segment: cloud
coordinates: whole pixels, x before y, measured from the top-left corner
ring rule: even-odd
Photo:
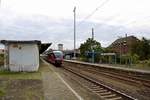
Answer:
[[[36,40],[34,39],[40,40],[43,42],[51,42],[53,43],[52,48],[58,49],[57,48],[57,44],[62,43],[64,44],[64,48],[73,49],[73,45],[74,41],[73,42],[74,37],[73,28],[73,19],[61,19],[53,18],[49,16],[37,15],[21,15],[17,14],[5,9],[2,9],[0,15],[0,40],[4,39],[19,40]],[[99,23],[94,22],[90,21],[86,21],[81,24],[77,20],[77,30],[76,35],[77,47],[79,47],[81,43],[83,43],[87,38],[91,37],[91,28],[94,28],[95,35],[95,39],[101,43],[103,47],[106,47],[111,44],[114,40],[118,38],[118,36],[125,36],[125,34],[132,35],[134,35],[140,38],[143,36],[146,37],[150,37],[150,28],[149,26],[139,27],[127,27],[119,25],[110,25],[103,22]]]

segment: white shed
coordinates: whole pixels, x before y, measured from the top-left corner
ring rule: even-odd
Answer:
[[[5,64],[4,67],[9,70],[12,71],[18,72],[21,71],[30,71],[28,72],[34,71],[38,71],[39,65],[39,46],[37,46],[41,44],[41,42],[36,40],[32,41],[21,41],[5,40],[1,40],[1,44],[2,42],[5,46],[5,62],[4,60]]]

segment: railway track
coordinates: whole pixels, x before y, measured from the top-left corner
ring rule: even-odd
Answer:
[[[102,72],[92,71],[94,72],[105,75],[106,76],[114,78],[121,80],[123,80],[129,83],[133,83],[131,84],[135,83],[135,85],[141,84],[142,85],[146,87],[149,87],[150,89],[150,80],[148,80],[136,77],[133,76],[120,74],[112,72],[107,72],[103,71],[105,72],[101,71]]]
[[[93,66],[89,67],[86,67],[76,66],[76,69],[80,69],[87,72],[92,73],[99,75],[103,75],[103,76],[111,78],[121,80],[119,81],[123,81],[129,84],[131,84],[135,86],[140,86],[138,85],[142,86],[141,85],[146,87],[149,88],[150,88],[150,80],[146,78],[141,75],[137,75],[133,73],[129,73],[121,71],[116,71],[118,72],[111,70],[105,70],[101,68],[100,70],[98,67],[91,67]]]
[[[142,85],[146,87],[149,87],[150,89],[150,80],[139,78],[139,77],[134,75],[133,77],[133,75],[125,74],[115,73],[117,72],[105,71],[101,70],[101,71],[96,70],[93,68],[89,68],[91,69],[83,69],[90,72],[91,73],[95,73],[101,75],[103,75],[109,77],[114,78],[125,81],[125,82],[132,83],[132,84],[135,83],[135,85],[141,84]]]
[[[137,100],[137,99],[130,96],[114,89],[99,82],[91,78],[90,77],[76,71],[72,69],[67,67],[63,67],[64,69],[72,73],[77,76],[77,79],[75,80],[78,80],[80,84],[81,84],[86,87],[91,91],[95,93],[101,97],[102,99],[107,100]]]

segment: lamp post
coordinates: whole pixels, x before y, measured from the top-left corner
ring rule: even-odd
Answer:
[[[0,0],[0,8],[1,6],[1,2],[3,1]]]
[[[92,44],[92,49],[91,47],[92,51],[92,63],[96,62],[94,60],[95,56],[94,51],[95,45]],[[94,28],[92,28],[92,41],[94,41]]]
[[[74,57],[72,58],[76,59],[76,8],[75,6],[73,11],[74,13]]]

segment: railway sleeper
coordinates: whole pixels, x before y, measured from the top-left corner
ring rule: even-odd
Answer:
[[[91,86],[98,86],[95,84],[91,84]]]
[[[95,92],[100,93],[108,92],[108,90],[99,90]]]
[[[105,99],[108,100],[122,100],[122,97],[113,97],[115,98]]]
[[[116,94],[109,94],[111,95],[100,96],[103,98],[111,98],[116,97]]]
[[[92,89],[92,90],[97,92],[106,90],[104,89],[94,88],[96,89]],[[108,92],[107,90],[106,92]]]
[[[99,86],[91,86],[92,90],[93,89],[101,88]]]
[[[103,96],[104,95],[108,95],[113,93],[109,91],[110,92],[99,93],[99,94]]]
[[[90,88],[94,90],[94,89],[98,90],[96,89],[100,90],[103,90],[105,88],[96,87],[92,87]]]

